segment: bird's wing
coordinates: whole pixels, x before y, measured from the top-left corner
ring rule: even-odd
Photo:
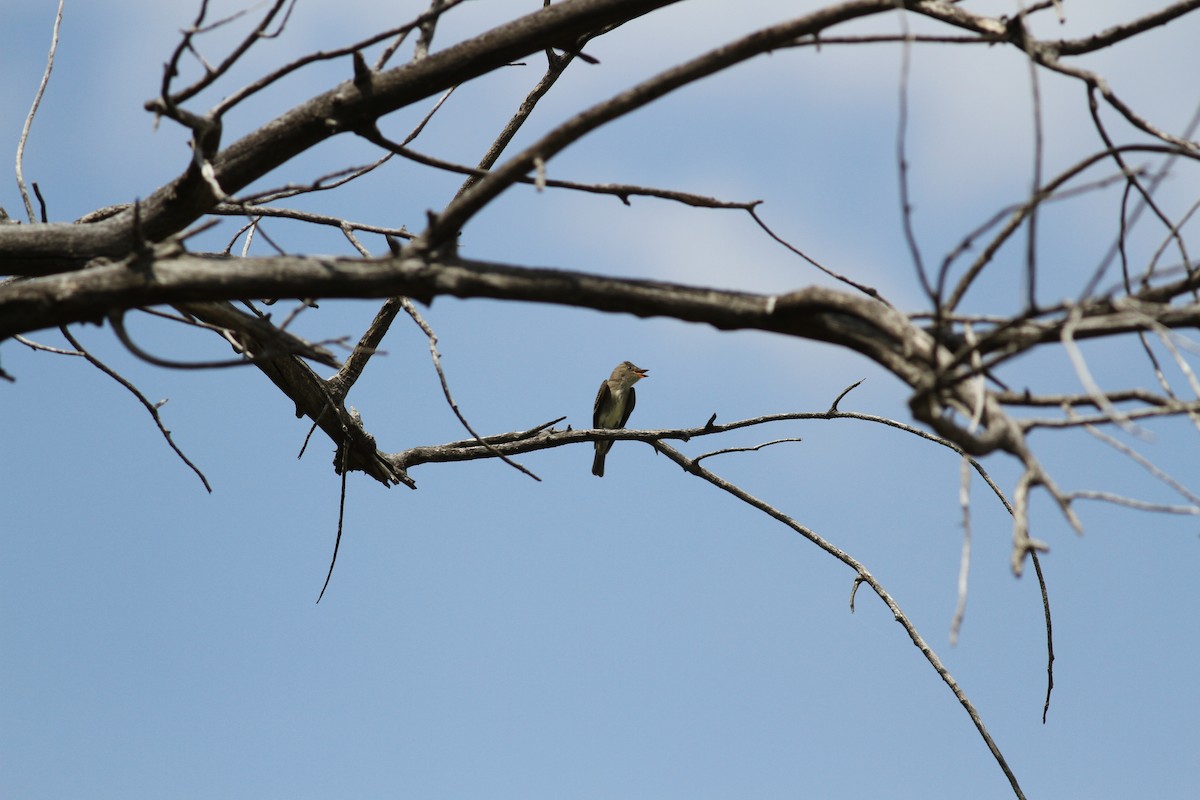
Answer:
[[[599,428],[600,424],[599,415],[601,407],[606,400],[610,392],[607,379],[601,383],[594,402],[593,415],[593,428]]]
[[[636,393],[634,387],[630,386],[626,391],[628,397],[628,401],[621,416],[619,428],[624,428],[630,417],[636,402]]]

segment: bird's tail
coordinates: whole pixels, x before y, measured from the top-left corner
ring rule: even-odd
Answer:
[[[606,455],[611,446],[611,442],[596,442],[595,454],[592,469],[592,474],[598,477],[603,477]]]

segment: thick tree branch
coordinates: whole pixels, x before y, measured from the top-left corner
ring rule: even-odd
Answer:
[[[239,258],[184,254],[127,263],[108,264],[83,271],[0,283],[0,339],[63,324],[101,321],[109,312],[161,304],[256,297],[277,299],[293,297],[359,298],[409,296],[428,303],[439,295],[548,303],[707,323],[722,330],[759,329],[849,346],[884,365],[911,384],[924,370],[911,362],[930,355],[931,338],[904,314],[870,298],[815,286],[778,296],[462,259],[427,260],[411,256],[375,259],[292,256]],[[1146,329],[1148,320],[1169,328],[1200,325],[1200,303],[1172,304],[1118,298],[1082,304],[1073,338],[1082,340]],[[996,333],[980,336],[980,352],[1019,351],[1059,340],[1068,312],[1063,312],[998,327]],[[1200,282],[1200,278],[1187,278],[1167,287],[1146,290],[1142,296],[1156,300],[1178,295]]]
[[[902,314],[870,298],[814,287],[782,295],[766,295],[643,280],[612,278],[578,272],[520,267],[460,259],[434,261],[408,256],[369,260],[350,258],[284,256],[265,258],[236,258],[185,254],[157,259],[147,258],[134,265],[112,264],[75,272],[0,284],[0,338],[71,322],[100,321],[112,311],[150,305],[244,298],[330,297],[355,298],[409,296],[428,303],[439,295],[532,301],[648,316],[670,316],[726,329],[759,329],[850,345],[914,382],[920,378],[920,367],[908,363],[918,351],[928,351],[930,338]]]

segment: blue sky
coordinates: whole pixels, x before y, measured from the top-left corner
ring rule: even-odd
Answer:
[[[176,441],[214,484],[211,496],[176,458],[132,395],[84,362],[3,343],[0,434],[0,788],[15,798],[435,798],[1012,797],[1009,786],[961,708],[878,600],[860,590],[854,615],[846,605],[853,574],[799,537],[635,443],[617,443],[603,481],[590,476],[591,447],[560,448],[520,458],[541,483],[494,461],[415,468],[416,492],[350,476],[342,550],[326,599],[314,606],[334,541],[339,487],[328,442],[317,437],[297,461],[307,426],[257,370],[167,371],[134,360],[101,327],[78,326],[80,340],[162,406]],[[1081,503],[1082,539],[1038,496],[1033,533],[1053,547],[1044,560],[1055,619],[1055,693],[1044,727],[1045,640],[1036,582],[1009,572],[1010,521],[978,479],[971,486],[974,555],[966,620],[957,647],[948,643],[962,537],[957,460],[949,451],[880,425],[844,420],[785,424],[682,446],[690,454],[788,436],[804,440],[705,463],[856,556],[887,586],[972,699],[1029,797],[1190,797],[1199,784],[1194,573],[1200,522]],[[900,50],[879,48],[780,51],[678,93],[583,140],[550,163],[552,178],[658,185],[738,200],[763,199],[763,218],[809,254],[913,309],[921,300],[900,227],[894,154]],[[571,309],[440,299],[427,309],[457,402],[481,433],[526,429],[559,416],[586,428],[597,384],[623,358],[648,368],[632,424],[657,429],[785,411],[822,411],[845,386],[866,377],[841,408],[907,419],[906,388],[855,354],[791,339]],[[26,178],[39,181],[56,221],[147,194],[186,166],[185,136],[142,111],[192,5],[129,1],[67,8],[56,69],[26,153]],[[742,214],[513,188],[465,230],[462,251],[470,257],[761,291],[783,291],[825,280],[765,237]],[[929,47],[914,52],[911,145],[916,234],[933,264],[970,229],[1028,189],[1031,173],[1028,69],[1011,51]],[[601,64],[572,66],[517,144],[660,68],[792,12],[793,3],[728,4],[712,0],[657,13],[588,47]],[[442,397],[423,334],[402,319],[350,398],[385,451],[464,437]],[[1195,15],[1137,43],[1089,59],[1150,118],[1178,132],[1194,111]],[[473,162],[540,72],[533,60],[459,90],[414,146],[450,160]],[[1045,299],[1076,293],[1112,240],[1118,195],[1109,192],[1046,211],[1040,252]],[[269,66],[407,19],[424,4],[346,3],[301,2],[285,36],[266,44],[208,103]],[[393,163],[353,188],[304,205],[358,220],[418,228],[458,183],[413,166]],[[50,3],[14,0],[0,32],[0,140],[12,149],[44,63],[52,18]],[[1031,441],[1061,484],[1179,503],[1160,483],[1083,433],[1043,433]],[[1079,85],[1042,75],[1048,174],[1097,146]],[[350,74],[338,61],[298,78],[233,117],[228,139]],[[130,324],[148,350],[176,358],[227,358],[221,340],[143,318]],[[1153,441],[1127,440],[1186,484],[1196,473],[1195,428],[1149,424]],[[349,139],[331,141],[261,185],[279,185],[373,158],[370,148]],[[326,302],[297,322],[311,338],[358,337],[375,304]],[[1132,346],[1085,348],[1103,386],[1153,386],[1153,376]],[[1011,311],[1020,301],[1020,244],[969,300],[971,310]],[[441,46],[540,3],[467,3],[439,32]],[[1060,353],[1045,353],[1012,365],[1011,381],[1078,392],[1078,379]],[[266,230],[295,252],[349,254],[339,235],[276,223]],[[1123,20],[1128,3],[1067,4],[1069,36]],[[1177,213],[1195,198],[1183,169],[1163,187],[1162,200]],[[1007,492],[1018,474],[1009,459],[992,456],[984,464]],[[403,135],[425,106],[386,118],[384,132]],[[11,180],[0,189],[0,204],[16,217],[21,203]],[[895,33],[893,16],[851,30]],[[228,221],[204,245],[218,248],[237,223]],[[63,347],[55,331],[34,338]]]

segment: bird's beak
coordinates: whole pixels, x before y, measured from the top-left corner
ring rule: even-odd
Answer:
[[[636,371],[636,374],[638,374],[639,378],[643,378],[648,377],[648,370],[641,369]]]

